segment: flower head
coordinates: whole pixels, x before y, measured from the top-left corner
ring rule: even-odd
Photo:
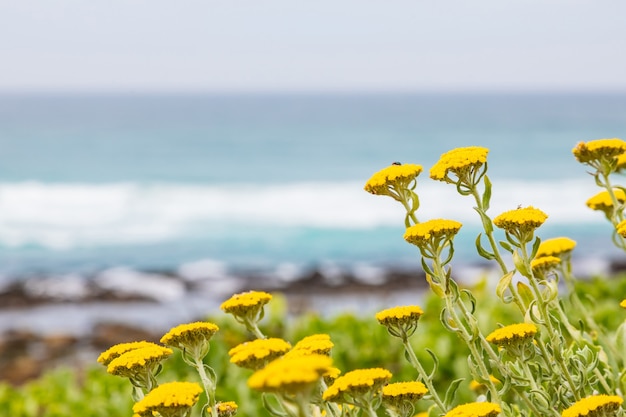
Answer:
[[[302,393],[310,390],[325,374],[329,372],[332,366],[332,359],[325,355],[310,354],[312,355],[287,357],[279,358],[271,362],[263,368],[255,372],[248,380],[248,385],[253,389],[266,392],[281,392],[291,394]]]
[[[437,252],[437,250],[443,242],[451,241],[463,225],[461,223],[453,220],[435,219],[416,224],[406,229],[404,236],[406,241],[419,247],[424,250],[431,252]]]
[[[456,407],[446,413],[444,417],[496,417],[501,411],[500,407],[496,404],[488,402],[475,402],[471,403],[465,404]]]
[[[557,257],[553,256],[543,256],[535,258],[531,262],[531,266],[534,276],[542,277],[556,268],[561,264],[561,259]]]
[[[513,210],[507,211],[495,217],[493,221],[496,226],[504,230],[512,236],[516,237],[519,243],[523,244],[528,242],[532,239],[535,229],[539,227],[544,223],[548,216],[542,211],[531,206],[524,208],[520,208]]]
[[[603,417],[616,415],[619,408],[623,401],[622,397],[611,395],[599,394],[601,395],[594,395],[581,399],[562,412],[562,417]]]
[[[266,339],[257,339],[249,342],[245,342],[229,350],[230,362],[244,368],[254,369],[258,369],[262,367],[267,363],[283,355],[291,349],[291,345],[282,339],[276,338],[270,338]]]
[[[227,313],[232,314],[238,317],[246,316],[252,312],[257,313],[266,304],[272,299],[272,295],[268,293],[260,291],[250,291],[247,292],[236,294],[221,304],[220,308]]]
[[[214,334],[219,330],[218,326],[209,322],[193,322],[195,323],[182,324],[173,328],[160,339],[161,343],[174,348],[178,348],[184,351],[189,352],[195,357],[200,358],[204,357],[208,353],[209,347],[209,341]]]
[[[545,256],[553,256],[560,257],[568,255],[572,252],[576,245],[576,241],[566,237],[559,237],[555,238],[547,239],[540,243],[538,250],[535,256],[537,258]]]
[[[454,184],[459,183],[473,189],[485,172],[479,169],[486,164],[487,160],[488,149],[483,147],[471,146],[472,147],[457,148],[442,154],[438,162],[430,169],[430,178]],[[450,174],[454,174],[458,179],[450,179]]]
[[[399,200],[403,190],[409,189],[413,188],[412,183],[423,170],[422,166],[414,164],[403,164],[395,163],[375,173],[366,183],[364,187],[365,191],[375,195],[387,195],[391,196],[397,200]]]
[[[316,334],[314,335],[308,336],[300,340],[285,356],[289,357],[292,356],[302,356],[314,354],[329,355],[331,350],[334,346],[333,342],[330,340],[330,336],[326,334]]]
[[[523,323],[506,326],[498,329],[494,331],[486,337],[486,340],[499,346],[505,346],[520,340],[531,340],[537,332],[537,327],[533,324]]]
[[[154,346],[148,346],[130,350],[110,361],[107,367],[107,372],[111,374],[126,377],[134,378],[139,374],[153,370],[163,361],[172,355],[173,351],[168,348],[160,346],[155,344]]]
[[[110,362],[128,351],[144,347],[161,347],[155,343],[144,341],[137,341],[133,342],[123,343],[117,344],[111,347],[99,355],[97,362],[102,364],[107,367]]]
[[[488,389],[487,385],[485,383],[477,381],[478,380],[472,380],[469,384],[469,388],[473,391],[478,393],[481,394],[485,393]],[[494,376],[490,374],[489,378],[492,383],[497,385],[501,384],[501,381]]]
[[[231,417],[235,415],[237,413],[238,409],[238,405],[233,401],[228,401],[226,402],[221,402],[217,404],[217,413],[218,417]]]
[[[610,218],[613,212],[614,208],[614,204],[610,194],[608,191],[601,191],[586,201],[586,205],[593,210],[601,211],[604,212],[607,217]],[[626,193],[621,189],[613,189],[613,193],[616,199],[620,204],[626,202]]]
[[[602,170],[607,174],[615,169],[616,163],[616,157],[626,152],[626,142],[617,138],[611,139],[601,139],[584,142],[579,142],[572,151],[576,159],[580,162]]]
[[[505,349],[511,356],[524,360],[532,357],[534,353],[532,343],[534,337],[538,330],[535,324],[523,323],[506,326],[498,329],[494,331],[486,337],[487,341]]]
[[[620,303],[620,307],[621,307],[625,309],[626,309],[626,299],[623,299]]]
[[[414,402],[422,398],[428,391],[428,390],[424,384],[418,381],[412,381],[410,382],[402,382],[392,383],[384,386],[382,392],[384,402],[397,406],[404,402]]]
[[[152,417],[155,411],[164,417],[185,415],[186,412],[197,403],[199,396],[202,392],[202,388],[196,383],[186,382],[169,382],[161,385],[155,388],[151,391],[142,399],[133,406],[133,411],[141,416],[148,416]]]
[[[393,335],[398,337],[411,336],[417,327],[419,319],[423,313],[423,309],[416,305],[410,306],[399,306],[383,310],[377,313],[375,317],[379,323],[387,327],[389,332]]]
[[[333,383],[323,394],[323,399],[327,401],[338,402],[344,402],[354,404],[356,399],[357,402],[364,397],[370,397],[384,386],[391,378],[392,374],[387,370],[380,368],[372,368],[368,369],[360,369],[349,372],[337,378]]]

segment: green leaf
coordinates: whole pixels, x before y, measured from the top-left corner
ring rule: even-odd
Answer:
[[[482,257],[488,260],[491,260],[495,259],[495,255],[492,253],[486,250],[482,247],[481,241],[482,233],[480,233],[477,237],[475,243],[477,250],[478,254]]]
[[[446,392],[444,399],[444,404],[447,405],[451,404],[455,397],[456,392],[458,389],[460,385],[465,379],[463,378],[458,378],[460,379],[453,380],[450,384]]]
[[[505,241],[499,241],[500,246],[507,251],[512,254],[514,251],[510,243],[509,243]]]
[[[490,205],[490,200],[492,192],[492,184],[487,175],[485,175],[484,178],[485,189],[483,194],[482,201],[482,207],[485,212],[489,209]]]
[[[538,237],[536,237],[535,242],[534,240],[532,251],[530,257],[530,259],[534,259],[536,255],[538,250],[541,243],[541,239]]]
[[[431,381],[434,377],[439,367],[439,360],[435,353],[431,350],[427,348],[425,348],[426,352],[430,355],[433,360],[433,368],[431,372],[428,376],[428,377]]]
[[[521,282],[517,282],[517,290],[521,298],[525,305],[529,305],[533,299],[533,294],[529,286],[524,283],[520,281]]]
[[[524,276],[530,279],[532,279],[532,275],[525,260],[519,253],[516,249],[513,253],[513,262],[515,266],[516,269]]]
[[[512,281],[515,271],[511,271],[501,277],[497,285],[496,289],[496,293],[499,298],[502,299],[507,288],[508,288]]]

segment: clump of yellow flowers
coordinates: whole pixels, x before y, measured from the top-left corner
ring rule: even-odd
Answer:
[[[404,240],[418,248],[428,285],[441,300],[441,312],[426,312],[418,305],[392,306],[375,314],[376,321],[402,342],[407,361],[415,370],[414,381],[395,381],[392,372],[381,367],[337,370],[332,361],[333,342],[328,334],[314,334],[295,342],[265,336],[258,326],[273,295],[258,290],[237,294],[222,303],[221,309],[246,327],[253,339],[228,349],[232,366],[247,368],[251,374],[246,385],[261,396],[269,413],[278,417],[350,417],[367,416],[414,417],[419,402],[420,416],[471,417],[608,417],[623,416],[622,397],[626,392],[626,324],[612,332],[599,326],[575,291],[570,257],[577,243],[566,236],[542,240],[538,233],[550,215],[533,206],[513,208],[493,217],[488,213],[493,187],[487,174],[489,149],[473,146],[446,151],[430,170],[430,179],[454,185],[461,196],[472,198],[483,229],[476,239],[477,254],[494,263],[501,274],[493,294],[517,315],[518,322],[502,323],[485,334],[478,321],[477,304],[471,291],[460,286],[452,272],[455,238],[463,225],[456,220],[440,218],[418,221],[419,202],[417,180],[423,169],[422,165],[394,163],[373,174],[363,188],[371,194],[387,196],[401,203],[406,211]],[[218,326],[208,322],[194,322],[173,327],[157,344],[143,341],[119,344],[102,353],[98,359],[111,374],[128,378],[133,386],[134,413],[140,416],[188,416],[204,392],[203,416],[229,417],[237,413],[237,403],[216,399],[218,376],[204,361]],[[588,167],[601,191],[586,202],[588,207],[602,212],[613,227],[613,243],[626,251],[626,189],[614,182],[614,176],[626,170],[626,142],[619,139],[601,139],[578,143],[573,150],[574,158]],[[455,381],[443,388],[435,383],[438,361],[435,353],[430,351],[435,367],[427,371],[416,355],[410,340],[417,335],[421,315],[438,314],[443,327],[456,335],[469,349],[467,364],[476,401],[459,404],[455,395],[462,380]],[[174,349],[180,350],[184,361],[197,370],[201,384],[171,381],[159,384],[156,376]],[[571,323],[565,309],[574,309],[584,317],[578,323]],[[495,239],[499,230],[503,238]],[[626,299],[619,306],[626,308]]]

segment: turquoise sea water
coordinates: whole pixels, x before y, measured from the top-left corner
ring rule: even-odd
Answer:
[[[476,145],[489,147],[489,174],[494,184],[492,215],[522,205],[537,205],[551,216],[539,233],[545,238],[564,235],[577,239],[580,256],[620,257],[610,244],[610,228],[600,214],[587,210],[583,202],[597,191],[585,168],[575,161],[570,151],[578,141],[610,137],[626,138],[626,95],[561,94],[351,95],[117,96],[64,96],[58,95],[0,96],[0,271],[6,276],[74,271],[89,272],[120,265],[149,270],[173,270],[186,263],[209,258],[234,269],[304,268],[319,265],[418,265],[418,251],[403,241],[403,211],[392,199],[367,194],[361,188],[370,175],[394,161],[422,164],[427,171],[442,153],[454,147]],[[450,217],[465,223],[457,239],[458,262],[469,263],[480,260],[472,248],[480,224],[469,200],[456,194],[452,186],[430,180],[425,172],[419,178],[417,191],[422,200],[419,218]]]

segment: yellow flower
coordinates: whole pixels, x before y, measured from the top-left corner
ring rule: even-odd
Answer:
[[[593,210],[602,211],[608,216],[610,216],[613,210],[613,202],[610,195],[608,191],[602,191],[587,200],[586,205]],[[617,201],[620,203],[624,203],[626,200],[626,195],[623,190],[619,189],[613,189],[613,192]]]
[[[272,295],[268,293],[260,291],[250,291],[247,292],[236,294],[221,304],[220,308],[227,313],[232,314],[237,317],[243,317],[251,313],[258,313],[260,309],[272,299]]]
[[[496,417],[501,411],[500,407],[496,404],[488,402],[475,402],[471,403],[465,404],[456,407],[446,413],[444,417]]]
[[[523,323],[506,326],[498,329],[494,331],[486,337],[487,341],[503,347],[520,341],[531,340],[537,332],[537,327],[533,324]]]
[[[484,172],[479,172],[479,168],[486,164],[487,160],[488,149],[483,147],[471,146],[472,147],[457,148],[442,154],[438,162],[430,169],[430,178],[451,183],[455,183],[459,182],[472,188],[477,183]],[[449,177],[451,173],[457,176],[459,180],[454,180]]]
[[[144,347],[158,347],[160,346],[152,342],[142,341],[133,342],[123,343],[117,344],[111,347],[99,355],[97,362],[103,364],[101,365],[107,366],[113,360],[128,351]]]
[[[270,338],[266,339],[257,339],[249,342],[245,342],[229,350],[230,362],[238,366],[251,369],[258,369],[262,367],[267,363],[283,355],[291,349],[291,345],[287,342],[278,338]]]
[[[413,324],[417,323],[424,311],[418,305],[412,305],[410,306],[399,306],[383,310],[374,315],[380,324],[387,326],[391,325],[396,326],[400,325]]]
[[[217,411],[218,417],[230,417],[234,416],[237,412],[238,408],[238,405],[233,401],[228,401],[226,402],[221,402],[217,404]]]
[[[387,327],[388,332],[393,336],[403,338],[410,337],[416,329],[418,325],[419,319],[423,313],[423,309],[416,305],[410,306],[399,306],[383,310],[377,313],[375,317],[379,323]]]
[[[601,395],[593,395],[580,400],[562,412],[562,417],[602,417],[616,415],[619,407],[623,403],[623,399],[619,396],[599,394]]]
[[[397,199],[404,189],[409,189],[413,188],[411,184],[422,171],[423,169],[421,165],[411,164],[403,164],[395,163],[375,173],[366,183],[364,187],[365,191],[375,195],[389,195]]]
[[[611,162],[613,159],[626,151],[626,142],[617,138],[611,139],[601,139],[584,142],[579,142],[572,151],[576,159],[580,162],[594,166],[598,163],[602,163],[606,161]]]
[[[331,369],[332,359],[325,355],[310,354],[312,355],[279,358],[271,362],[262,369],[255,372],[248,380],[248,385],[253,389],[266,392],[281,392],[290,394],[294,394],[307,391],[311,388]]]
[[[164,417],[185,415],[186,412],[197,403],[199,396],[202,392],[202,388],[196,383],[186,382],[169,382],[161,385],[152,390],[142,399],[133,406],[133,411],[142,416],[148,416],[152,417],[155,411]]]
[[[547,239],[541,242],[541,243],[536,254],[536,258],[547,256],[554,256],[558,257],[569,254],[574,249],[576,245],[576,241],[566,237],[556,237],[558,238]]]
[[[285,356],[301,356],[313,354],[329,355],[331,350],[334,346],[333,342],[330,340],[330,336],[326,334],[316,334],[314,335],[308,336],[300,340]]]
[[[337,378],[333,383],[323,394],[323,399],[327,401],[353,403],[355,399],[377,392],[383,386],[391,379],[392,374],[387,370],[380,368],[372,368],[368,369],[360,369],[349,372]]]
[[[531,266],[534,276],[541,277],[553,270],[560,265],[561,259],[557,257],[553,256],[544,256],[535,258],[531,262]]]
[[[161,343],[174,348],[178,348],[186,352],[190,352],[194,358],[202,358],[208,353],[209,347],[209,341],[214,334],[219,330],[218,326],[209,322],[193,322],[195,323],[182,324],[173,328],[160,339]]]
[[[168,348],[160,346],[155,344],[154,346],[148,346],[130,350],[124,353],[111,361],[107,367],[107,372],[111,374],[126,377],[134,377],[139,373],[152,370],[163,361],[172,355],[173,351]]]
[[[626,220],[622,220],[616,227],[616,230],[619,235],[626,238]]]
[[[620,307],[621,307],[625,309],[626,309],[626,299],[623,299],[620,303]]]
[[[452,220],[438,219],[435,219],[416,224],[406,229],[404,236],[404,239],[408,242],[422,248],[432,249],[439,246],[442,239],[451,240],[455,234],[456,235],[462,226],[462,223]]]
[[[414,402],[422,398],[428,391],[428,390],[424,384],[418,381],[412,381],[410,382],[401,382],[389,384],[383,387],[382,393],[384,401],[388,403],[396,406],[405,401]]]
[[[522,245],[532,240],[535,229],[539,227],[544,223],[548,216],[542,211],[531,206],[516,209],[505,212],[497,216],[493,221],[496,226],[506,231],[510,235],[517,239],[517,244]]]

